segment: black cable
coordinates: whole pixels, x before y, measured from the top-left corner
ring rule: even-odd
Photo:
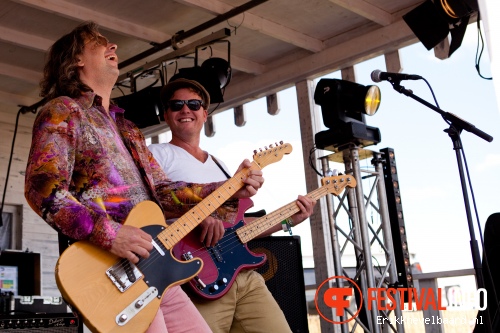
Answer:
[[[475,61],[475,67],[480,77],[487,80],[492,80],[492,77],[485,77],[481,74],[480,69],[480,60],[482,56],[482,54],[484,50],[484,42],[480,26],[480,14],[478,11],[477,22],[476,20],[477,24],[478,35],[476,52]],[[481,45],[481,49],[479,52],[480,44]]]
[[[436,97],[432,88],[428,81],[424,78],[421,79],[425,81],[425,82],[429,88],[434,100],[435,104],[439,109],[440,107],[437,101]]]
[[[19,118],[20,114],[25,110],[23,107],[17,112],[15,127],[12,142],[8,165],[6,178],[4,188],[2,199],[2,203],[0,209],[0,227],[3,226],[3,212],[6,194],[10,172],[13,155],[14,148],[17,131],[18,127]]]
[[[314,171],[321,177],[323,178],[325,176],[317,170],[314,162],[312,158],[313,155],[317,148],[315,147],[317,146],[313,146],[310,151],[309,156],[309,164]]]

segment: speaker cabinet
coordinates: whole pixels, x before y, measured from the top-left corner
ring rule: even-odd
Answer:
[[[264,278],[267,286],[281,308],[290,326],[293,333],[305,333],[309,332],[308,325],[307,306],[305,292],[305,287],[300,240],[300,236],[272,236],[253,240],[248,243],[248,247],[255,253],[264,253],[268,256],[265,264],[257,270]]]

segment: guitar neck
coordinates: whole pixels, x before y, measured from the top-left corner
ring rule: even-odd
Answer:
[[[294,201],[274,211],[273,212],[255,220],[251,223],[240,228],[236,232],[242,243],[246,243],[260,235],[285,219],[300,211],[300,209]],[[315,201],[329,193],[328,188],[323,186],[305,195]]]
[[[243,180],[250,170],[261,170],[260,166],[253,160],[251,167],[243,169],[235,174],[232,178],[228,179],[223,185],[218,188],[190,210],[160,233],[158,235],[158,239],[164,244],[167,249],[170,249],[204,220],[239,190],[244,186]]]

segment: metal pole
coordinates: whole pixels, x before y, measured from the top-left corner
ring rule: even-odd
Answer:
[[[334,215],[333,203],[331,195],[327,195],[326,200],[327,208],[330,227],[330,232],[331,240],[332,244],[335,276],[343,276],[343,271],[341,263],[340,248],[336,227],[336,223]],[[334,325],[334,332],[337,333],[339,332],[346,333],[348,332],[348,328],[347,323],[340,324],[340,330],[338,325]],[[328,161],[326,157],[322,157],[321,160],[323,172],[323,176],[327,174],[329,168],[328,165]],[[342,279],[337,279],[336,283],[338,288],[342,288],[344,284]],[[336,321],[340,321],[338,316]]]
[[[366,288],[374,288],[376,287],[374,275],[372,270],[371,243],[370,245],[369,231],[367,226],[366,213],[364,202],[363,187],[362,189],[361,181],[362,177],[359,165],[359,154],[357,145],[350,148],[351,156],[351,164],[354,178],[357,180],[357,185],[355,188],[355,192],[358,205],[357,205],[359,221],[358,227],[360,231],[363,256],[363,260],[366,268],[365,270],[366,274]],[[376,302],[373,300],[370,305],[371,309],[370,313],[372,317],[372,331],[375,333],[380,333],[379,326],[375,324],[379,315]],[[364,293],[365,303],[368,310],[368,295]]]
[[[381,225],[383,233],[384,241],[386,248],[386,263],[389,267],[389,273],[390,283],[393,283],[398,280],[397,270],[395,264],[395,260],[392,235],[388,207],[385,183],[383,180],[384,177],[381,157],[380,153],[375,152],[372,162],[378,175],[377,178],[377,193],[379,204],[379,212],[381,219]],[[397,331],[400,333],[404,333],[404,324],[400,321],[396,320]],[[402,309],[397,305],[394,311],[396,318],[402,318]],[[400,304],[399,292],[395,296],[396,304]]]

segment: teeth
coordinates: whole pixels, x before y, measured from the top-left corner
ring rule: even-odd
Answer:
[[[106,55],[105,59],[110,60],[115,60],[115,56],[111,55],[107,56]]]
[[[182,123],[186,122],[190,122],[193,120],[189,119],[181,119],[180,122]]]

